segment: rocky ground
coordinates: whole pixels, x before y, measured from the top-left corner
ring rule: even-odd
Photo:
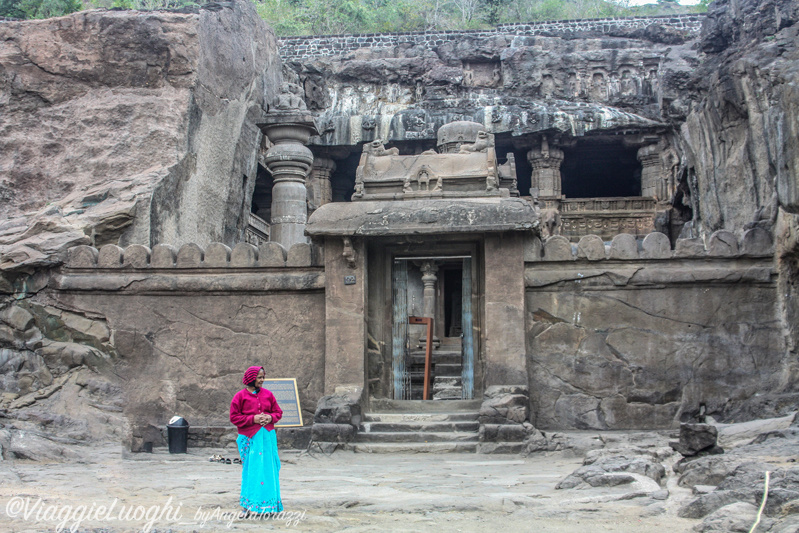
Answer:
[[[510,531],[593,532],[689,531],[712,532],[750,531],[762,498],[764,472],[770,472],[769,496],[758,531],[799,532],[799,469],[794,462],[799,455],[799,431],[790,417],[717,427],[724,454],[700,456],[687,462],[667,445],[678,433],[563,433],[557,437],[567,445],[563,451],[534,454],[526,458],[515,455],[429,454],[403,454],[389,455],[282,451],[282,491],[287,513],[278,519],[254,521],[236,520],[240,466],[208,462],[212,452],[235,458],[235,450],[192,449],[188,455],[171,455],[159,448],[152,454],[123,454],[117,445],[71,446],[72,458],[65,462],[32,461],[7,457],[0,465],[0,531],[54,531],[60,523],[79,531],[126,532],[146,529],[177,532],[233,530],[362,531],[482,531],[496,524]],[[81,504],[88,509],[79,525],[76,517]]]

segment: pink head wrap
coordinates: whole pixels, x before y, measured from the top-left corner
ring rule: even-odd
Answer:
[[[245,385],[251,383],[255,381],[259,372],[264,367],[256,366],[250,366],[245,372],[242,381]]]

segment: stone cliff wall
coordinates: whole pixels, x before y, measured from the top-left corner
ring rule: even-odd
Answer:
[[[776,296],[776,274],[771,258],[774,250],[768,232],[755,228],[739,242],[731,232],[716,232],[706,246],[699,240],[680,241],[673,252],[665,235],[654,232],[645,239],[640,250],[631,235],[618,235],[607,250],[598,236],[585,236],[574,249],[562,236],[550,239],[543,248],[528,250],[525,272],[527,320],[527,344],[533,424],[538,428],[619,429],[672,427],[703,413],[725,421],[780,414],[795,406],[795,386],[785,384],[786,352]],[[776,400],[782,392],[790,400],[783,405]]]
[[[795,361],[799,337],[799,311],[796,306],[799,277],[799,171],[799,128],[796,120],[799,110],[799,5],[789,0],[718,0],[710,5],[699,44],[704,60],[686,83],[687,94],[693,92],[695,101],[680,131],[686,162],[685,186],[691,189],[696,229],[705,234],[718,229],[738,230],[750,224],[773,228],[775,232],[780,311],[788,348],[792,356],[787,359],[786,382],[795,382],[799,374]]]
[[[254,185],[261,134],[255,125],[279,90],[280,64],[275,36],[246,1],[208,5],[195,13],[87,11],[45,21],[0,22],[0,218],[0,270],[10,270],[58,263],[65,248],[79,244],[127,244],[239,242],[247,223],[246,213]]]

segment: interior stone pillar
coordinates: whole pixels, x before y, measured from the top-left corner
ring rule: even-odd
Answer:
[[[664,176],[664,172],[661,155],[662,145],[659,143],[644,146],[639,149],[637,153],[637,158],[642,163],[641,184],[641,196],[657,198],[662,200]]]
[[[438,265],[433,261],[422,261],[420,268],[422,273],[423,293],[423,316],[435,319],[436,301],[436,289]],[[420,338],[420,347],[425,346],[427,339],[426,330]],[[439,338],[433,332],[433,341],[437,347],[440,342]],[[436,326],[434,321],[434,332]]]
[[[528,378],[526,365],[524,255],[524,235],[520,233],[507,233],[505,234],[487,234],[485,241],[485,338],[485,386],[500,385],[519,385],[528,386]]]
[[[423,317],[435,318],[435,297],[438,267],[434,261],[423,261],[420,268],[422,273],[423,291]]]
[[[273,178],[271,217],[271,240],[280,244],[288,250],[293,244],[309,242],[304,233],[308,217],[306,179],[313,163],[313,153],[305,146],[312,135],[318,134],[312,117],[304,107],[302,100],[294,95],[287,93],[282,95],[274,110],[267,113],[263,123],[257,125],[273,144],[267,151],[264,161]]]
[[[320,207],[332,201],[332,194],[331,177],[336,168],[336,164],[333,159],[325,157],[316,157],[314,159],[310,177],[309,190],[311,194],[311,201],[315,208]]]
[[[528,160],[532,166],[531,185],[531,190],[530,195],[542,198],[561,198],[561,178],[560,167],[564,157],[563,151],[558,148],[549,146],[548,140],[545,135],[542,139],[540,147],[536,147],[528,152]],[[537,188],[538,194],[534,194]]]

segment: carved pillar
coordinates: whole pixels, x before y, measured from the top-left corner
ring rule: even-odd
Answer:
[[[438,268],[434,261],[423,261],[420,268],[422,273],[423,291],[423,317],[435,318],[435,290],[437,279],[436,275]]]
[[[435,301],[437,277],[438,265],[433,261],[422,261],[420,268],[422,273],[423,291],[423,317],[435,318]],[[425,345],[427,339],[425,332],[420,339],[420,347]],[[440,341],[434,333],[433,342],[437,345]]]
[[[267,114],[265,122],[258,125],[273,144],[266,153],[265,163],[273,178],[271,217],[271,240],[288,249],[294,244],[307,242],[307,238],[304,234],[307,217],[307,202],[306,178],[313,162],[313,154],[305,145],[312,134],[317,134],[312,117],[306,111],[298,109],[276,110]]]
[[[528,160],[532,166],[531,185],[531,189],[530,194],[535,197],[546,198],[561,198],[561,178],[560,167],[564,157],[563,151],[555,147],[550,147],[546,135],[542,139],[541,146],[534,148],[528,152]]]
[[[309,191],[312,205],[316,208],[320,207],[332,201],[332,196],[331,177],[336,168],[336,164],[333,159],[325,157],[316,157],[313,162],[310,178]]]
[[[661,157],[662,145],[659,143],[644,146],[637,151],[637,158],[642,163],[641,182],[641,196],[657,198],[663,201],[662,195],[665,193],[663,184],[664,176],[662,161]]]

